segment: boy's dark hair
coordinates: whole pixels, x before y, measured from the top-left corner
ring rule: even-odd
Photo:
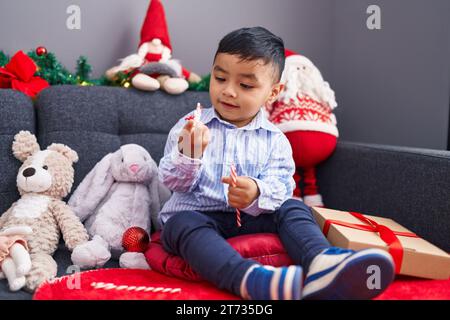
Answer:
[[[243,28],[231,32],[221,39],[214,58],[214,61],[218,53],[225,53],[233,55],[237,55],[244,60],[251,61],[261,59],[263,60],[265,64],[272,63],[275,68],[276,73],[274,79],[278,82],[280,81],[282,72],[285,64],[285,59],[284,44],[283,40],[266,29],[262,27],[258,26],[259,27]]]

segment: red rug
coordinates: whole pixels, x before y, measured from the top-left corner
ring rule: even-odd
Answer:
[[[227,292],[217,289],[212,285],[206,282],[191,282],[171,277],[149,270],[113,269],[98,269],[59,278],[51,282],[47,282],[41,285],[34,294],[33,300],[141,300],[235,300],[240,298]],[[444,300],[450,300],[450,280],[427,280],[404,277],[399,277],[386,291],[375,299],[380,300],[423,300],[427,299]]]
[[[374,299],[377,300],[450,300],[450,280],[430,280],[411,277],[403,276],[397,276],[396,280],[380,295]]]
[[[59,278],[51,282],[47,282],[41,285],[36,291],[33,297],[34,300],[151,300],[234,300],[239,298],[227,292],[219,290],[209,283],[203,282],[190,282],[171,277],[149,270],[117,269],[99,269],[97,270],[87,271]]]

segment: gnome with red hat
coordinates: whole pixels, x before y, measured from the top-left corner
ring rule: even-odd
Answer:
[[[179,61],[172,59],[172,50],[165,15],[164,9],[160,0],[151,0],[141,31],[141,37],[137,54],[133,54],[123,59],[120,65],[109,69],[106,73],[106,77],[112,81],[119,71],[133,72],[132,85],[139,89],[147,91],[153,91],[161,89],[171,94],[179,94],[187,90],[189,85],[188,81],[194,83],[199,82],[201,79],[198,75],[183,68]]]
[[[293,157],[297,168],[294,177],[296,184],[293,197],[302,198],[308,206],[323,206],[323,200],[318,190],[315,167],[330,156],[336,147],[338,135],[337,123],[335,116],[332,112],[337,105],[334,92],[323,78],[319,70],[309,59],[289,50],[285,50],[286,59],[281,81],[285,86],[277,101],[265,107],[270,119],[280,130],[284,132],[291,144],[293,151]],[[301,179],[303,182],[303,193],[300,188]]]

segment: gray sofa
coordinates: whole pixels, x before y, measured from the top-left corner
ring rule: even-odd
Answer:
[[[167,134],[176,121],[194,108],[197,102],[209,106],[209,97],[207,92],[187,92],[178,96],[171,96],[161,92],[148,93],[130,89],[107,87],[53,86],[42,91],[34,103],[26,96],[14,90],[0,90],[0,213],[4,212],[19,196],[16,187],[16,175],[21,163],[12,156],[11,146],[14,135],[21,130],[29,130],[37,135],[41,148],[55,142],[67,144],[79,153],[80,160],[75,166],[75,188],[89,171],[106,153],[114,151],[122,144],[137,143],[145,147],[158,163],[162,155]],[[364,144],[340,141],[334,154],[318,168],[319,187],[327,207],[355,211],[392,218],[416,233],[445,250],[450,252],[450,152]],[[62,242],[54,257],[58,263],[58,275],[64,275],[70,263],[70,255]],[[23,291],[15,293],[9,292],[6,281],[0,280],[0,299],[30,299],[31,295]],[[118,267],[117,261],[110,261],[105,267]]]

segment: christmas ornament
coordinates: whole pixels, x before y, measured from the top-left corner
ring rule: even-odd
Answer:
[[[315,167],[331,155],[337,145],[338,132],[336,119],[332,111],[337,105],[334,92],[323,78],[319,70],[309,59],[290,50],[286,50],[286,61],[281,80],[284,88],[279,97],[273,104],[265,106],[270,120],[286,135],[293,149],[293,156],[297,170],[294,174],[296,185],[294,192],[294,197],[303,198],[304,203],[309,206],[323,206],[323,200],[318,190]],[[300,187],[300,181],[303,180],[303,193]]]
[[[40,46],[36,48],[36,51],[35,51],[38,56],[42,56],[46,54],[47,54],[47,49],[45,47],[41,46]]]
[[[98,85],[105,86],[119,86],[125,88],[131,87],[131,82],[133,77],[141,71],[135,69],[120,71],[115,74],[113,78],[109,79],[105,76],[93,80],[89,76],[92,69],[88,62],[86,57],[80,56],[76,63],[76,73],[72,74],[58,61],[54,53],[48,51],[46,47],[41,46],[28,52],[27,55],[34,61],[37,67],[34,75],[47,81],[49,85],[55,85],[66,84],[86,86]],[[196,87],[190,87],[189,90],[203,91],[207,91],[209,87],[209,80],[210,74]],[[10,61],[10,57],[0,50],[0,67],[4,67]],[[195,85],[195,82],[190,82],[190,85]]]
[[[5,66],[4,68],[0,67],[0,88],[9,88],[18,90],[33,98],[43,89],[49,86],[47,81],[35,75],[37,67],[33,60],[21,51],[18,51]]]
[[[124,72],[131,73],[130,82],[135,88],[146,91],[154,91],[161,89],[170,94],[179,94],[185,91],[189,88],[189,83],[201,81],[201,79],[198,75],[185,69],[178,60],[172,59],[172,49],[163,6],[160,0],[151,0],[141,30],[138,52],[125,57],[120,64],[107,70],[105,74],[108,79],[115,81],[119,72]]]
[[[131,227],[124,232],[122,240],[122,245],[126,252],[141,252],[141,253],[145,252],[147,248],[150,241],[148,233],[142,228],[138,227]]]

